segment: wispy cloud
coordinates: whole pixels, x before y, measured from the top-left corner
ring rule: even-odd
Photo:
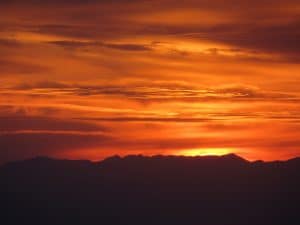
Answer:
[[[58,92],[61,95],[95,96],[117,96],[129,99],[148,101],[206,101],[229,100],[245,100],[268,101],[286,101],[293,100],[295,101],[299,100],[299,96],[288,93],[272,91],[265,91],[252,86],[232,85],[210,88],[204,88],[193,86],[168,85],[162,86],[138,86],[134,85],[124,86],[99,86],[75,85],[56,82],[46,82],[48,81],[35,84],[20,84],[15,87],[1,90],[3,94],[12,92],[17,94],[19,90],[21,94],[40,95],[57,95]]]
[[[84,42],[82,41],[51,41],[53,42],[48,42],[48,43],[56,45],[67,48],[73,48],[92,47],[102,47],[120,50],[127,51],[148,51],[152,50],[151,46],[139,44],[121,43],[120,44],[116,43],[106,43],[97,41],[93,42],[89,41]]]

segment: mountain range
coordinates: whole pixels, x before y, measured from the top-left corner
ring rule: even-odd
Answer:
[[[0,167],[0,207],[2,224],[30,224],[53,225],[58,224],[75,225],[79,224],[128,225],[287,225],[300,224],[300,157],[284,161],[265,162],[261,161],[250,162],[234,154],[221,156],[186,157],[182,156],[155,156],[149,157],[138,155],[133,155],[124,157],[114,156],[99,162],[95,162],[80,160],[62,160],[45,157],[39,157],[28,160],[9,163]]]

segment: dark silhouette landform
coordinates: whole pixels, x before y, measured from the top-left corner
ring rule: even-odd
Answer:
[[[109,225],[245,225],[287,225],[300,224],[300,158],[283,161],[266,162],[260,161],[250,162],[234,154],[222,156],[189,157],[173,156],[159,156],[147,157],[141,156],[111,157],[99,162],[64,160],[60,160],[43,157],[22,161],[9,163],[0,167],[0,185],[1,224],[80,225],[98,224]]]

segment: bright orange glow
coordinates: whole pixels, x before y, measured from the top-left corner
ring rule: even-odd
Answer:
[[[208,156],[210,155],[215,156],[213,155],[218,156],[224,155],[235,152],[232,150],[234,149],[226,148],[195,148],[197,149],[193,149],[181,150],[175,153],[175,155],[192,156]]]

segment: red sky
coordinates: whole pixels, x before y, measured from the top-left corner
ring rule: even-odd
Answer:
[[[86,0],[53,0],[37,1],[5,0],[0,2],[0,162],[33,157],[39,155],[68,158],[98,160],[110,155],[143,154],[147,155],[162,154],[177,154],[192,155],[236,153],[250,160],[261,159],[267,160],[286,159],[300,155],[300,13],[300,2],[296,0],[230,0],[226,1],[192,0],[183,1],[165,0]]]

